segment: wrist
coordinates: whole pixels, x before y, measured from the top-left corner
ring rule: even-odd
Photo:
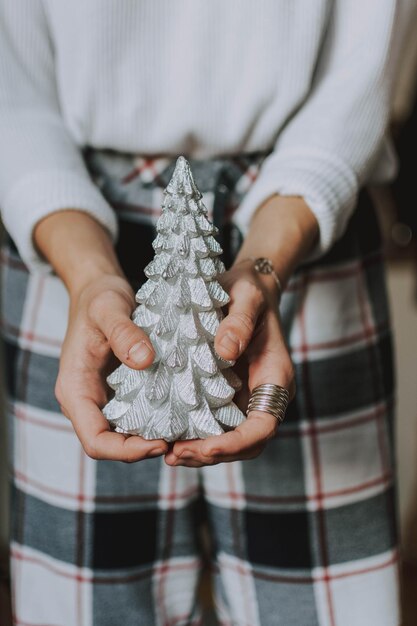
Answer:
[[[81,293],[100,282],[101,283],[112,282],[112,279],[125,279],[123,273],[118,265],[114,265],[101,257],[95,258],[92,256],[84,260],[82,272],[74,272],[72,271],[61,277],[68,291],[70,298],[74,300],[78,298]]]
[[[34,242],[41,254],[49,261],[56,273],[62,280],[71,296],[75,296],[88,285],[104,277],[116,276],[123,277],[123,273],[121,269],[108,232],[95,220],[87,214],[76,210],[63,210],[49,215],[38,223],[34,231]]]
[[[235,267],[239,267],[241,266],[247,268],[254,273],[258,282],[262,285],[262,290],[268,293],[275,303],[280,301],[282,294],[282,287],[280,279],[275,271],[272,261],[270,259],[263,257],[246,257],[248,258],[236,260]]]
[[[250,257],[256,258],[263,257],[270,259],[283,288],[295,269],[310,253],[319,235],[319,227],[316,217],[302,198],[294,197],[284,197],[276,195],[271,197],[259,207],[252,219],[248,233],[236,259],[236,263]]]

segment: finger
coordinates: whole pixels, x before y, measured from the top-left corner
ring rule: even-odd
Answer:
[[[164,440],[146,440],[138,436],[127,437],[120,433],[116,433],[111,431],[107,420],[92,400],[85,398],[80,398],[70,409],[70,418],[76,433],[80,440],[87,455],[94,459],[123,461],[129,463],[167,453],[168,445]]]
[[[242,280],[235,283],[230,293],[230,301],[227,315],[221,323],[218,329],[215,340],[215,351],[223,358],[229,360],[235,360],[244,352],[250,341],[254,331],[258,317],[264,306],[264,297],[262,291],[254,284],[246,280]]]
[[[245,451],[241,451],[235,455],[212,455],[204,459],[196,460],[193,457],[187,450],[185,454],[178,457],[172,452],[165,455],[165,462],[169,465],[174,466],[197,467],[201,467],[211,465],[215,465],[220,463],[231,462],[239,460],[250,460],[257,457],[261,453],[264,448],[264,444],[257,444]]]
[[[99,295],[95,298],[90,308],[90,315],[93,321],[108,340],[112,351],[120,361],[134,369],[142,369],[150,366],[154,360],[155,352],[148,335],[130,319],[132,304],[129,299],[114,292],[110,292]]]
[[[278,425],[276,418],[266,413],[253,411],[242,424],[232,431],[202,440],[181,441],[174,444],[172,452],[178,460],[187,462],[194,461],[207,465],[241,459],[252,458],[261,450],[270,438],[274,436]],[[175,459],[170,456],[168,460]]]
[[[273,311],[269,310],[265,313],[263,326],[253,342],[250,346],[246,354],[249,366],[249,375],[248,379],[249,389],[252,390],[260,385],[267,383],[273,383],[285,388],[290,392],[290,400],[294,395],[295,391],[294,374],[294,369],[277,316]]]

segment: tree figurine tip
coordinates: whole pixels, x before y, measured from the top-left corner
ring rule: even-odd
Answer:
[[[188,160],[183,156],[179,156],[176,163],[171,179],[166,190],[169,193],[196,197],[201,198],[201,194],[198,189],[195,183]]]

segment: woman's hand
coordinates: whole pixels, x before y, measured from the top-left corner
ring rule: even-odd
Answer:
[[[103,276],[86,285],[76,294],[72,294],[69,321],[61,356],[59,373],[56,384],[56,396],[64,414],[71,422],[87,454],[94,459],[105,459],[131,462],[164,454],[168,448],[168,444],[162,440],[149,441],[137,436],[128,437],[111,431],[108,422],[100,410],[107,400],[105,377],[115,365],[113,354],[120,361],[135,369],[143,369],[153,363],[154,351],[148,336],[130,320],[130,316],[134,306],[133,292],[126,280],[118,276]]]
[[[278,315],[278,295],[274,279],[270,276],[262,276],[253,269],[253,261],[239,263],[221,277],[221,283],[231,297],[227,315],[219,327],[215,342],[215,351],[224,359],[235,360],[243,356],[244,362],[239,373],[245,385],[237,398],[237,403],[245,413],[248,400],[248,390],[264,383],[274,383],[290,390],[291,399],[295,391],[293,366],[283,336]],[[204,440],[197,440],[176,442],[172,450],[166,457],[166,462],[170,465],[182,465],[197,467],[228,461],[253,458],[261,452],[268,440],[275,435],[278,425],[278,420],[267,412],[251,411],[247,419],[234,430],[219,436],[210,437]]]
[[[70,298],[70,313],[67,331],[61,354],[60,367],[56,387],[56,396],[63,412],[70,420],[87,454],[96,459],[108,459],[130,462],[163,454],[168,450],[168,444],[161,440],[148,441],[136,436],[129,437],[111,431],[108,422],[100,410],[107,401],[107,387],[104,376],[118,365],[112,354],[131,368],[141,369],[150,365],[154,357],[153,348],[147,335],[131,321],[130,316],[134,306],[133,293],[121,270],[109,235],[97,222],[86,214],[75,210],[64,210],[50,215],[38,223],[33,237],[39,250],[52,265],[67,287]]]
[[[279,318],[276,285],[272,276],[259,275],[253,268],[253,263],[246,260],[251,257],[268,257],[271,261],[284,286],[296,267],[311,250],[318,235],[318,224],[316,218],[302,198],[271,196],[256,212],[235,264],[221,279],[231,298],[227,315],[221,324],[216,337],[215,348],[219,355],[226,359],[240,359],[237,365],[244,369],[238,372],[246,386],[246,393],[241,393],[236,397],[240,408],[245,412],[249,396],[248,391],[263,383],[274,383],[289,389],[291,399],[295,391],[293,366],[284,339]],[[234,430],[221,435],[201,440],[176,442],[165,458],[168,465],[183,465],[195,467],[229,461],[254,458],[261,452],[267,442],[276,432],[278,423],[275,417],[264,412],[251,411],[247,419]]]

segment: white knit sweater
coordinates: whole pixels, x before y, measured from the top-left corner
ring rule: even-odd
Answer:
[[[0,202],[4,223],[14,239],[25,262],[33,269],[45,269],[32,244],[32,230],[37,221],[48,213],[68,207],[87,211],[116,235],[116,222],[113,212],[89,178],[79,151],[84,145],[140,154],[183,154],[202,157],[275,148],[265,162],[260,175],[234,217],[244,232],[256,207],[271,194],[302,195],[318,218],[320,229],[319,252],[325,252],[342,233],[353,210],[358,190],[365,182],[387,180],[394,166],[384,136],[389,110],[389,51],[397,1],[393,0],[76,0],[0,0]]]

